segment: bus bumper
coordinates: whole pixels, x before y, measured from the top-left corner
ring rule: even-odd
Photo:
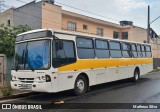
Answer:
[[[48,93],[52,92],[52,87],[51,82],[39,82],[27,83],[23,83],[19,81],[10,81],[10,82],[12,89],[21,90],[30,90],[36,92],[48,92]]]

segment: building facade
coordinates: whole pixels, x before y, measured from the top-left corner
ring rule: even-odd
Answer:
[[[28,25],[33,29],[50,28],[58,30],[66,30],[79,32],[102,36],[105,37],[118,39],[122,39],[139,42],[147,42],[147,29],[141,28],[133,25],[133,23],[128,21],[129,22],[125,21],[123,23],[119,24],[112,23],[107,21],[105,21],[90,17],[63,10],[61,6],[55,5],[54,3],[42,2],[37,2],[37,3],[33,1],[18,8],[12,8],[0,14],[0,24],[15,26],[22,25]],[[160,50],[156,39],[151,39],[150,42],[152,44],[153,52],[153,57],[156,58],[160,58],[160,52],[157,51]]]

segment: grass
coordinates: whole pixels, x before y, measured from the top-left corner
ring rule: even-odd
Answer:
[[[0,87],[1,94],[0,95],[3,96],[11,96],[12,94],[12,89],[10,85],[7,85],[5,86],[1,88]]]

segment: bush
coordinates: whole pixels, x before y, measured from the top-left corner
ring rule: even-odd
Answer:
[[[10,96],[12,93],[12,88],[9,86],[2,88],[1,91],[3,96]]]

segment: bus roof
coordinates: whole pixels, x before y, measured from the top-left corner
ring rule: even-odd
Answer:
[[[87,34],[79,32],[69,31],[60,30],[46,29],[35,29],[37,30],[33,30],[19,34],[18,36],[25,35],[26,34],[38,32],[42,31],[49,30],[53,33],[52,34],[56,33],[63,34],[71,35],[78,36],[84,36],[90,38],[88,37],[103,39],[111,40],[115,41],[126,42],[132,43],[143,44],[151,45],[151,44],[139,42],[133,41],[124,40],[120,39],[115,39],[107,37],[103,37],[95,35]]]

